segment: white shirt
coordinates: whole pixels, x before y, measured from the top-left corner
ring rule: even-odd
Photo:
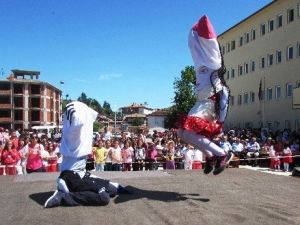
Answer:
[[[236,152],[242,152],[244,149],[244,147],[242,143],[233,143],[232,146],[233,151]]]
[[[74,158],[79,158],[87,155],[91,153],[92,148],[93,132],[93,123],[96,119],[98,113],[89,107],[84,103],[75,101],[70,103],[66,106],[66,110],[64,114],[63,130],[62,131],[63,133],[61,142],[60,151],[63,156]]]
[[[198,149],[195,149],[194,152],[193,160],[196,161],[202,161],[203,157],[203,156],[202,152]]]

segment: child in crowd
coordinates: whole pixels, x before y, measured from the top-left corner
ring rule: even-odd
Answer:
[[[284,143],[283,156],[283,160],[284,172],[289,172],[289,165],[293,162],[292,157],[292,153],[290,148],[289,147],[288,143]]]
[[[131,146],[131,141],[129,140],[124,140],[124,146],[121,153],[123,161],[123,171],[131,171],[132,164],[133,160],[134,152],[133,148]]]
[[[104,142],[100,139],[98,142],[98,146],[96,148],[94,152],[95,162],[96,166],[94,167],[96,167],[96,171],[104,171],[105,160],[107,155],[107,151],[105,147],[104,146]]]

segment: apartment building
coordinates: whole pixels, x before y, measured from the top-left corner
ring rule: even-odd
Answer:
[[[287,128],[293,130],[300,130],[300,109],[296,105],[295,100],[299,99],[300,77],[300,0],[278,0],[272,2],[267,5],[219,35],[218,39],[220,43],[227,71],[225,75],[225,79],[231,90],[230,105],[226,122],[226,128],[238,127],[242,128],[249,127],[257,128],[262,127],[267,127],[274,130]]]
[[[3,127],[7,129],[28,129],[35,125],[59,125],[61,122],[61,90],[48,83],[39,80],[40,72],[38,71],[12,70],[12,74],[5,80],[0,80],[0,127]]]

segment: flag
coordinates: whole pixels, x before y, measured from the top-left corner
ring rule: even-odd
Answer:
[[[263,96],[262,89],[262,79],[261,79],[259,84],[258,97],[259,100],[262,100],[262,96],[263,98],[262,94]]]

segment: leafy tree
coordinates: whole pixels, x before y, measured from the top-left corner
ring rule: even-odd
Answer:
[[[109,103],[105,101],[104,100],[103,107],[103,113],[110,118],[114,118],[114,114]]]
[[[179,78],[175,78],[174,84],[173,82],[175,96],[173,101],[174,105],[169,108],[166,122],[166,126],[169,128],[175,127],[175,125],[179,118],[182,114],[187,114],[194,104],[195,104],[196,100],[196,96],[194,92],[194,86],[196,82],[196,77],[195,73],[194,68],[193,66],[188,66],[183,70],[181,72],[181,76],[179,80]]]
[[[100,129],[104,127],[105,126],[97,121],[96,120],[93,124],[93,130],[94,132],[98,132]]]
[[[135,126],[140,126],[144,124],[144,120],[141,118],[134,118],[132,121],[132,125]]]

